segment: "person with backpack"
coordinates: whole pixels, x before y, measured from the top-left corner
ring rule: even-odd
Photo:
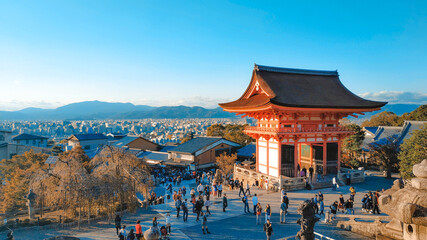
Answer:
[[[207,214],[205,214],[202,212],[201,211],[201,216],[203,216],[202,227],[203,234],[206,234],[207,233],[210,234],[210,233],[207,226]],[[206,233],[205,233],[205,229],[206,231]]]
[[[183,221],[186,222],[188,218],[188,210],[187,199],[184,199],[186,200],[182,202],[181,207],[183,211]]]
[[[135,240],[136,236],[135,237],[134,229],[131,229],[129,232],[128,236],[127,234],[127,240]]]
[[[135,227],[135,229],[136,239],[139,240],[142,236],[142,228],[140,224],[140,220],[137,220]]]
[[[121,231],[121,217],[117,214],[115,218],[116,235],[117,234],[118,236],[120,229]]]
[[[286,222],[286,216],[285,218],[286,212],[287,207],[285,201],[284,203],[284,199],[282,199],[282,202],[280,208],[280,223],[282,223],[282,224]]]
[[[365,194],[362,200],[361,199],[362,205],[362,211],[367,211],[368,207],[368,203],[369,197],[368,199],[368,194]]]
[[[262,208],[261,204],[258,201],[256,211],[256,225],[257,225],[261,224],[261,220]]]
[[[312,197],[312,201],[314,204],[314,209],[316,214],[318,214],[319,209],[318,204],[318,198],[319,200],[317,193],[313,199]]]
[[[338,209],[338,201],[336,201],[330,206],[331,214],[333,214],[333,218],[335,219],[336,218],[336,214]]]
[[[244,204],[244,212],[246,213],[250,213],[249,209],[248,200],[247,196],[245,194],[242,199],[242,201]]]
[[[266,223],[264,225],[264,231],[266,232],[267,240],[270,240],[271,238],[272,233],[273,235],[273,230],[272,225],[270,221],[270,219],[267,219]]]
[[[226,195],[226,194],[225,192],[222,200],[223,206],[223,212],[225,212],[225,210],[228,206],[228,201]]]
[[[286,205],[286,213],[285,214],[289,213],[288,212],[287,210],[289,207],[289,199],[286,192],[285,194],[284,192],[283,200]]]
[[[197,216],[196,221],[199,221],[199,217],[201,213],[203,205],[204,205],[204,203],[201,196],[200,196],[198,200],[196,201],[195,208]]]
[[[176,203],[175,201],[175,205],[177,212],[177,218],[179,218],[179,215],[181,207],[182,202],[180,198],[177,198]]]
[[[118,233],[118,236],[120,240],[125,240],[125,239],[127,235],[127,233],[125,229],[126,227],[124,224],[122,228]]]

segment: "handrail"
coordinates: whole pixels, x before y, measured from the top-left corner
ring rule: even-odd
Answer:
[[[314,238],[317,239],[324,240],[322,239],[331,240],[336,240],[332,238],[316,232],[314,232],[314,235],[319,237],[321,238]],[[285,240],[294,239],[298,239],[296,235],[290,235],[292,236],[288,236],[283,238],[277,239],[280,240]]]

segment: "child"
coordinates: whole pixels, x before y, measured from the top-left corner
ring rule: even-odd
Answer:
[[[170,213],[167,213],[166,218],[166,226],[167,232],[171,233],[169,232],[171,232],[171,226]]]
[[[203,216],[202,228],[203,234],[205,234],[207,233],[210,234],[209,230],[208,232],[207,221],[207,215],[202,212],[201,211],[201,216]],[[205,229],[206,229],[206,233],[205,233]]]

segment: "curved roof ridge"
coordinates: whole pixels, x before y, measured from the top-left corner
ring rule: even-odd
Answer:
[[[331,71],[333,70],[317,70],[305,69],[289,68],[277,67],[261,65],[255,64],[255,70],[260,71],[267,71],[272,72],[287,73],[300,74],[313,75],[317,75],[334,76],[338,76],[338,74],[337,70]]]

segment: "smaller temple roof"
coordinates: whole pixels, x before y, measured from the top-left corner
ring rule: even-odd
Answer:
[[[232,112],[235,111],[255,110],[269,107],[273,105],[286,107],[309,108],[326,108],[349,109],[377,109],[385,105],[387,102],[381,102],[366,100],[354,94],[345,87],[341,82],[337,71],[328,71],[284,68],[265,66],[255,64],[251,81],[244,94],[237,100],[232,102],[219,104],[224,110]]]

